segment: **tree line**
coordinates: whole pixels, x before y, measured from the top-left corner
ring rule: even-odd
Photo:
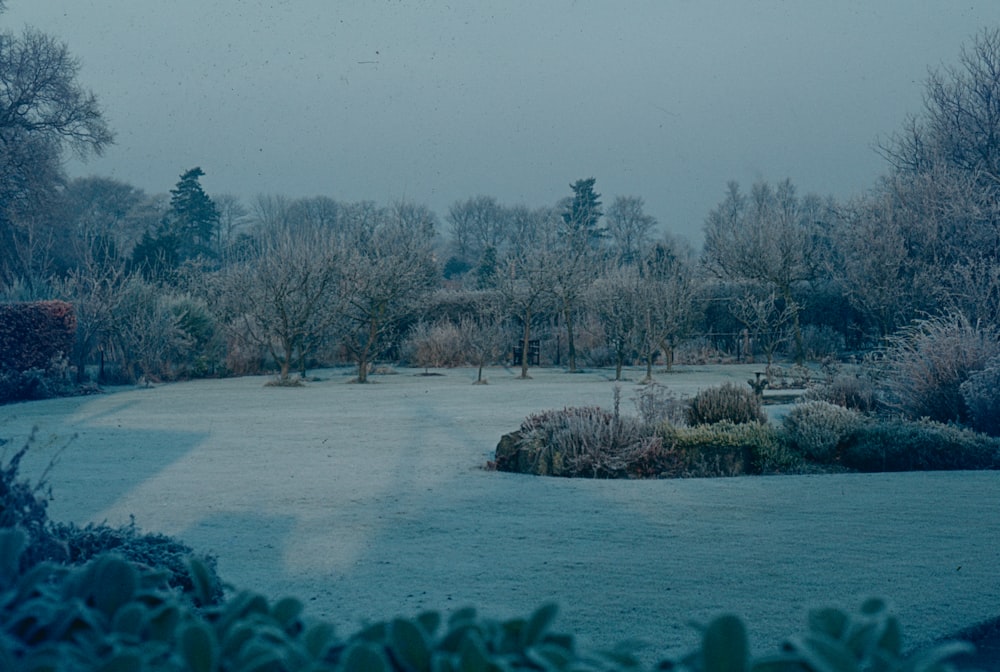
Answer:
[[[33,30],[0,34],[0,295],[6,301],[59,298],[75,305],[79,333],[72,357],[79,379],[126,380],[251,373],[273,368],[283,381],[316,365],[353,361],[362,383],[375,362],[388,359],[429,366],[497,363],[517,354],[522,376],[527,377],[536,342],[546,361],[574,371],[582,366],[643,364],[649,377],[657,364],[669,366],[679,348],[746,359],[786,354],[798,361],[873,349],[920,317],[958,313],[973,324],[998,325],[1000,302],[1000,30],[986,29],[961,51],[956,65],[930,72],[923,107],[877,147],[886,160],[886,174],[861,195],[841,200],[798,192],[792,180],[726,185],[704,222],[702,250],[661,229],[638,195],[617,195],[605,206],[594,177],[573,181],[559,202],[535,208],[478,195],[452,203],[442,220],[424,205],[260,195],[248,203],[233,195],[205,193],[200,168],[185,170],[168,194],[150,194],[125,182],[102,177],[67,178],[63,156],[100,154],[114,140],[95,97],[76,83],[79,65],[61,42]]]

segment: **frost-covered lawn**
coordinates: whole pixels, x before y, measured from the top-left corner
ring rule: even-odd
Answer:
[[[654,643],[654,655],[685,648],[696,639],[687,621],[732,611],[748,618],[756,651],[775,649],[781,637],[802,629],[808,608],[831,603],[855,609],[866,596],[883,596],[893,603],[913,644],[995,616],[1000,612],[1000,472],[975,472],[736,478],[719,480],[619,481],[561,480],[490,472],[483,469],[500,437],[533,411],[577,405],[612,406],[614,384],[605,370],[571,375],[557,370],[532,370],[532,380],[518,380],[514,370],[488,370],[489,385],[473,386],[474,370],[449,370],[431,377],[403,368],[394,375],[373,375],[371,385],[349,384],[349,370],[320,371],[321,380],[300,388],[265,387],[266,378],[196,381],[143,389],[119,388],[106,395],[0,407],[0,435],[17,447],[37,424],[39,441],[26,460],[24,473],[35,478],[61,445],[77,434],[48,477],[55,497],[49,513],[61,521],[127,523],[132,513],[143,530],[168,533],[219,557],[220,572],[231,584],[277,596],[294,594],[307,602],[309,614],[333,621],[344,635],[366,620],[475,605],[487,616],[525,615],[544,601],[555,600],[563,607],[556,629],[575,632],[593,646],[637,638]],[[685,367],[657,379],[684,395],[725,380],[747,381],[756,367]],[[641,371],[629,371],[632,381],[621,383],[622,410],[631,413]]]

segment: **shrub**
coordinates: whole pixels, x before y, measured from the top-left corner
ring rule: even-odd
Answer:
[[[177,361],[173,362],[173,376],[182,378],[211,376],[217,373],[224,358],[222,337],[218,325],[217,319],[205,301],[187,294],[169,295],[164,298],[165,309],[173,318],[177,328],[177,336],[176,351]]]
[[[686,420],[686,403],[681,401],[668,387],[655,383],[651,383],[642,386],[639,390],[638,394],[633,400],[639,416],[645,424],[655,426],[665,422],[676,425],[682,425]]]
[[[68,357],[72,351],[75,340],[76,320],[72,305],[61,301],[39,301],[27,303],[0,304],[0,370],[5,369],[24,371],[31,369],[46,369],[52,361],[60,356]]]
[[[498,470],[532,474],[570,477],[616,478],[649,475],[660,449],[660,442],[651,429],[636,418],[618,415],[596,407],[578,407],[547,411],[532,415],[523,421],[519,430],[504,437],[497,449],[496,464]]]
[[[862,375],[841,374],[833,377],[829,383],[809,389],[803,397],[807,400],[822,401],[867,414],[873,413],[877,410],[879,402],[875,387],[870,378]]]
[[[783,419],[783,427],[790,445],[807,459],[818,463],[827,464],[835,462],[843,445],[864,422],[861,415],[844,407],[821,401],[805,401],[795,405]]]
[[[41,368],[32,368],[21,371],[10,369],[0,371],[0,403],[46,399],[73,394],[79,390],[73,382],[68,359],[60,354],[52,359],[48,366]]]
[[[729,421],[723,421],[710,425],[702,425],[691,427],[679,427],[663,424],[657,431],[663,445],[662,451],[664,455],[658,475],[668,477],[705,477],[771,473],[791,473],[799,471],[802,465],[802,459],[788,450],[779,432],[769,425],[756,422],[736,424]]]
[[[33,436],[4,464],[0,464],[0,531],[18,529],[26,535],[25,546],[19,556],[24,570],[43,562],[53,562],[59,564],[81,564],[112,550],[127,559],[157,569],[169,585],[190,593],[194,588],[194,582],[188,571],[187,560],[194,553],[191,548],[173,538],[162,535],[141,533],[134,522],[127,526],[90,525],[80,528],[71,524],[56,523],[48,519],[47,507],[50,496],[44,477],[35,485],[19,476],[20,463],[32,444]],[[204,556],[201,560],[214,577],[216,560],[213,556]],[[216,601],[223,596],[220,589],[212,598]]]
[[[961,394],[969,413],[969,420],[971,425],[975,430],[986,433],[992,436],[1000,436],[1000,357],[993,357],[984,370],[974,373],[960,385]]]
[[[0,403],[19,400],[43,399],[72,393],[74,389],[71,380],[68,356],[72,353],[76,335],[76,320],[72,305],[61,301],[40,301],[27,303],[0,304]]]
[[[805,324],[801,330],[802,346],[808,360],[819,361],[825,358],[834,357],[846,349],[845,337],[828,325],[819,325]]]
[[[960,387],[973,373],[985,368],[990,359],[1000,354],[1000,339],[996,329],[972,324],[960,313],[920,321],[891,338],[884,353],[885,379],[891,403],[912,419],[927,418],[940,422],[968,423],[969,415]]]
[[[418,322],[403,343],[402,358],[411,364],[422,367],[447,368],[463,366],[467,361],[462,334],[458,326],[450,322],[443,321],[431,325],[425,322]]]
[[[725,383],[720,386],[700,390],[691,401],[687,414],[687,420],[690,425],[711,424],[726,421],[736,424],[757,422],[766,423],[767,419],[762,407],[762,402],[751,390],[739,387],[732,383]]]
[[[866,423],[859,427],[844,445],[840,462],[847,468],[868,472],[934,470],[968,470],[1000,468],[1000,440],[970,430],[926,420],[916,421],[893,419],[889,421]]]

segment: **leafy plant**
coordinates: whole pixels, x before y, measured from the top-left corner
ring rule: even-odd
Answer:
[[[104,671],[157,669],[175,672],[233,671],[380,672],[422,670],[641,670],[633,645],[623,645],[605,653],[577,649],[573,636],[552,631],[558,608],[545,604],[528,617],[502,621],[480,618],[474,608],[460,609],[445,620],[438,611],[376,623],[347,638],[339,638],[328,623],[306,619],[302,602],[293,597],[273,601],[247,590],[218,605],[198,609],[166,587],[161,574],[113,555],[103,555],[83,566],[69,567],[45,563],[19,574],[17,555],[23,550],[27,535],[18,530],[1,530],[0,539],[0,639],[0,665],[3,669]],[[722,615],[703,627],[700,645],[680,660],[659,662],[657,668],[696,672],[725,672],[898,670],[902,672],[947,672],[953,669],[948,659],[973,651],[970,644],[950,641],[915,653],[905,653],[901,625],[881,600],[868,600],[855,615],[831,607],[810,612],[807,632],[788,637],[780,653],[752,657],[745,624],[733,615]],[[196,560],[190,565],[198,596],[204,599],[213,592],[209,571]]]
[[[702,637],[700,646],[673,665],[674,669],[693,672],[855,672],[861,670],[897,670],[901,672],[947,672],[954,669],[948,659],[970,652],[973,647],[965,642],[947,642],[910,654],[904,652],[902,630],[898,619],[890,614],[884,600],[872,599],[863,603],[859,612],[852,615],[835,607],[810,611],[807,632],[787,638],[781,653],[757,657],[751,656],[746,627],[738,617],[731,615],[720,616],[701,629]]]
[[[739,387],[732,383],[724,384],[699,391],[691,401],[687,415],[689,425],[701,425],[727,421],[737,424],[757,422],[766,424],[767,418],[763,410],[761,400],[750,390]]]

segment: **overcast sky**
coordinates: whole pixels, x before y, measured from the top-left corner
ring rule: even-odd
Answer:
[[[506,204],[547,205],[570,193],[569,182],[592,175],[606,205],[617,195],[640,195],[663,227],[699,243],[704,216],[722,198],[727,181],[792,180],[801,192],[846,197],[865,191],[886,168],[873,145],[899,128],[907,114],[919,112],[927,67],[955,63],[961,46],[984,27],[1000,25],[1000,2],[903,0],[830,1],[668,0],[633,2],[550,0],[170,0],[10,0],[0,22],[17,31],[27,24],[60,37],[82,62],[81,81],[98,95],[118,139],[102,158],[71,167],[71,174],[111,176],[154,193],[167,192],[185,169],[201,165],[209,194],[233,193],[249,201],[257,193],[425,203],[443,218],[452,202],[479,194],[493,195]]]

